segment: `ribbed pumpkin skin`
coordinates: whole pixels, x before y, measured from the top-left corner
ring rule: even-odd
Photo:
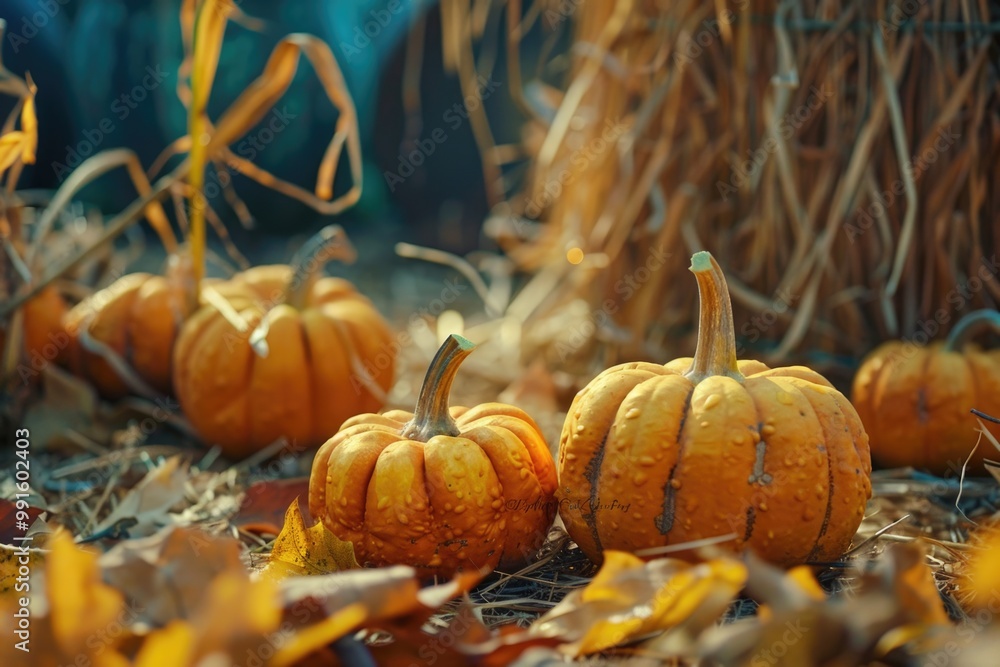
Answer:
[[[877,463],[889,467],[912,466],[940,474],[961,471],[979,438],[975,418],[968,411],[973,408],[994,416],[1000,415],[1000,351],[983,352],[969,347],[962,352],[946,350],[942,343],[934,343],[922,348],[899,340],[881,345],[866,358],[855,377],[852,389],[852,400],[870,437],[872,454]],[[997,458],[997,452],[984,441],[979,446],[969,465],[969,470],[979,471],[984,457]],[[986,423],[992,433],[1000,439],[1000,425]]]
[[[535,421],[517,407],[490,402],[473,408],[452,407],[450,411],[461,431],[458,437],[437,435],[425,443],[404,438],[400,433],[413,414],[402,411],[362,415],[346,421],[341,431],[321,447],[313,463],[309,491],[309,511],[339,538],[353,542],[358,561],[367,567],[406,563],[425,575],[449,575],[460,569],[515,568],[533,554],[544,541],[554,516],[555,464]]]
[[[381,399],[366,387],[357,372],[367,363],[379,369],[371,375],[383,392],[388,391],[393,378],[394,352],[391,330],[368,299],[358,293],[350,282],[337,278],[319,278],[309,287],[302,310],[280,302],[293,273],[288,265],[254,267],[215,287],[250,326],[246,332],[239,332],[214,306],[202,306],[183,326],[174,351],[174,386],[180,405],[200,436],[209,444],[219,444],[231,458],[243,458],[283,436],[296,447],[313,447],[325,441],[350,416],[381,408]],[[258,356],[250,346],[250,332],[258,325],[266,311],[269,322],[267,357]]]
[[[118,399],[133,392],[128,385],[102,356],[86,349],[80,339],[80,332],[85,327],[91,338],[111,348],[153,388],[164,394],[172,393],[171,376],[171,353],[184,312],[185,297],[181,284],[162,276],[145,273],[133,273],[122,277],[106,288],[92,295],[72,308],[64,319],[64,327],[71,341],[66,354],[66,363],[73,372],[89,380],[101,395],[109,399]]]
[[[562,432],[559,454],[559,506],[569,534],[596,563],[604,549],[632,551],[736,533],[737,539],[723,546],[736,549],[748,547],[774,564],[787,565],[838,558],[844,553],[861,522],[871,490],[868,438],[852,405],[820,375],[804,366],[772,369],[757,361],[738,361],[744,382],[725,376],[708,377],[696,385],[684,375],[693,360],[681,358],[662,366],[643,362],[623,364],[603,372],[575,397]]]

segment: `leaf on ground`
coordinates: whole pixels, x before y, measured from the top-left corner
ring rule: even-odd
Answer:
[[[27,505],[23,510],[18,510],[15,503],[5,498],[0,498],[0,544],[5,545],[14,544],[14,538],[24,535],[24,529],[16,527],[19,520],[31,526],[39,516],[46,512],[43,509]],[[24,512],[26,516],[19,517],[18,511]]]
[[[758,602],[769,607],[770,612],[709,630],[698,639],[697,655],[711,664],[736,665],[758,664],[825,665],[869,664],[894,652],[901,664],[911,664],[915,648],[911,643],[914,638],[935,633],[947,634],[946,616],[930,570],[925,565],[923,549],[916,544],[895,545],[873,561],[859,564],[857,583],[852,595],[818,596],[813,578],[801,567],[786,573],[756,558],[748,558],[748,593]]]
[[[299,478],[276,480],[267,480],[254,483],[244,493],[238,513],[231,519],[232,524],[246,531],[258,533],[267,533],[277,535],[280,531],[287,511],[292,502],[308,493],[309,476],[297,477]],[[304,522],[309,523],[313,521],[307,508],[300,508]]]
[[[746,579],[746,567],[738,560],[721,558],[695,565],[675,559],[664,558],[646,562],[628,552],[605,551],[603,567],[585,588],[571,593],[561,602],[532,625],[529,634],[538,637],[557,637],[563,640],[560,650],[574,657],[597,652],[629,642],[649,633],[682,627],[694,635],[715,622],[742,588]]]
[[[26,554],[18,547],[2,544],[0,548],[0,599],[5,598],[16,599],[27,592],[23,590],[18,590],[18,583],[23,588],[27,580],[21,567],[26,568],[28,572],[36,570],[44,560],[44,553],[36,549],[28,549]]]
[[[434,611],[450,600],[468,591],[485,576],[486,572],[462,573],[449,582],[421,589],[415,570],[407,566],[394,566],[384,568],[355,570],[308,577],[292,577],[279,582],[287,619],[302,629],[275,654],[274,666],[291,665],[358,628],[405,617],[414,627],[419,628]]]
[[[150,535],[162,526],[172,523],[168,516],[168,511],[184,498],[186,491],[186,483],[190,474],[187,465],[183,465],[181,456],[174,456],[164,461],[150,472],[134,487],[125,496],[113,511],[95,527],[93,533],[97,534],[110,528],[123,519],[135,519],[136,523],[127,529],[131,537],[144,537]]]
[[[355,558],[353,544],[339,539],[318,522],[310,528],[306,528],[300,509],[299,499],[297,497],[289,506],[286,512],[283,526],[275,541],[268,563],[261,571],[261,577],[278,580],[292,576],[311,575],[318,575],[361,568]]]
[[[193,667],[206,664],[213,655],[229,656],[250,665],[253,657],[260,664],[269,664],[267,657],[273,655],[275,638],[269,635],[278,629],[281,619],[281,609],[276,585],[269,581],[252,581],[241,571],[232,570],[221,573],[211,582],[199,606],[191,611],[190,620],[177,620],[147,636],[136,660],[136,667],[155,667],[168,664],[177,667]]]
[[[0,615],[0,632],[8,639],[0,644],[0,664],[8,665],[23,664],[25,654],[30,656],[31,665],[90,665],[94,667],[125,667],[128,663],[118,650],[118,646],[127,634],[121,630],[129,612],[120,593],[102,581],[96,555],[77,547],[68,534],[59,530],[50,537],[44,566],[32,573],[29,610],[30,617],[29,655],[15,648],[18,620],[13,614],[19,609],[17,599],[8,598]]]
[[[163,626],[175,619],[189,619],[192,613],[203,605],[211,583],[223,573],[238,572],[243,578],[250,579],[240,558],[240,542],[230,537],[215,537],[199,529],[173,526],[168,526],[152,536],[120,542],[99,558],[108,583],[127,594],[130,600],[141,613],[140,619],[154,626]]]
[[[997,559],[1000,552],[1000,521],[980,527],[970,538],[971,551],[968,565],[963,574],[961,581],[961,588],[971,606],[978,609],[989,609],[993,612],[1000,601],[1000,564]]]
[[[29,406],[23,419],[23,426],[32,433],[32,448],[51,448],[65,441],[67,432],[92,428],[94,424],[100,421],[98,414],[98,400],[96,392],[92,385],[60,368],[53,363],[46,363],[40,371],[44,388],[43,398]]]

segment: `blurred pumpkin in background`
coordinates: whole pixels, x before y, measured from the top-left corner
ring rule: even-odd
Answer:
[[[345,279],[320,276],[322,265],[331,258],[352,261],[355,253],[341,228],[331,225],[312,238],[288,265],[255,266],[220,284],[202,290],[203,304],[184,324],[174,350],[173,377],[177,399],[189,420],[206,444],[218,444],[230,458],[243,458],[283,438],[294,447],[318,446],[350,416],[381,408],[394,377],[396,347],[390,328],[372,304]]]
[[[870,436],[872,455],[879,464],[889,467],[912,466],[939,474],[960,473],[969,459],[969,474],[983,474],[982,463],[984,458],[1000,459],[1000,453],[985,440],[979,443],[978,423],[969,410],[976,409],[993,416],[1000,416],[1000,350],[984,351],[963,342],[977,329],[988,325],[1000,330],[1000,313],[992,310],[979,310],[968,314],[957,322],[946,341],[920,345],[910,341],[890,341],[873,350],[863,362],[855,377],[852,390],[852,400]],[[1000,439],[1000,424],[986,423],[987,428]]]

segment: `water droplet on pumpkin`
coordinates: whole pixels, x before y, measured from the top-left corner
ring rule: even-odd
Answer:
[[[632,483],[637,486],[641,486],[643,484],[647,481],[648,477],[645,473],[638,472],[633,475],[632,479]]]
[[[455,495],[457,499],[463,499],[465,495],[463,491],[457,491]]]
[[[737,446],[741,446],[745,444],[746,440],[745,436],[741,431],[734,436],[733,440],[733,444]]]
[[[721,403],[722,397],[718,394],[713,394],[708,396],[705,400],[703,405],[703,409],[710,410]]]
[[[776,400],[781,404],[789,406],[794,404],[794,400],[792,396],[789,392],[784,391],[780,391],[777,393]]]
[[[566,453],[565,458],[566,461],[572,461],[576,459],[578,457],[575,453],[569,452],[571,453]]]
[[[583,433],[581,432],[585,431],[586,427],[585,425],[581,423],[582,424],[578,424],[576,430],[579,433]]]
[[[649,467],[654,466],[656,462],[653,457],[646,455],[642,455],[637,460],[638,464],[644,466]]]
[[[766,502],[761,502],[757,508],[761,511],[766,511],[768,510],[768,506]]]
[[[633,419],[637,418],[641,415],[641,411],[637,408],[630,408],[625,415],[626,419]]]
[[[682,484],[680,480],[676,479],[672,479],[670,482],[671,487],[676,490],[681,488]]]
[[[767,424],[762,427],[761,432],[762,435],[767,436],[773,435],[776,431],[775,427],[771,424]]]
[[[700,423],[700,427],[704,428],[709,426],[711,422],[707,421],[701,421]]]
[[[464,513],[466,511],[466,507],[463,503],[463,505],[459,505],[454,508],[454,513],[459,514]]]
[[[407,525],[409,522],[408,518],[403,514],[398,514],[397,517],[398,521],[402,524]]]
[[[377,505],[377,509],[382,510],[388,507],[391,502],[388,496],[383,496],[378,499]]]
[[[504,507],[504,503],[502,500],[499,499],[495,500],[491,503],[491,508],[495,510],[498,510]]]

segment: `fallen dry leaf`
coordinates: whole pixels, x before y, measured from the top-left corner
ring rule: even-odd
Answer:
[[[269,560],[260,573],[262,577],[277,580],[292,576],[327,574],[345,570],[358,569],[360,566],[355,558],[353,544],[339,539],[318,523],[310,528],[306,528],[300,509],[299,499],[297,497],[287,509],[281,531],[275,540]]]
[[[597,652],[637,639],[649,633],[678,627],[690,620],[696,620],[688,630],[695,635],[718,618],[743,587],[746,577],[746,567],[736,559],[721,558],[694,565],[681,560],[665,558],[645,562],[632,554],[606,550],[604,563],[592,582],[581,590],[572,592],[560,603],[530,626],[529,635],[536,637],[557,637],[563,640],[560,650],[568,655],[579,656]]]
[[[309,577],[291,577],[280,582],[283,604],[288,609],[298,610],[298,615],[307,621],[326,614],[322,620],[301,630],[276,654],[274,664],[278,666],[293,664],[359,627],[367,627],[409,615],[408,621],[417,629],[441,605],[471,589],[486,573],[461,573],[448,583],[421,588],[414,569],[405,565],[383,568],[363,569]]]
[[[278,534],[289,506],[297,498],[305,496],[308,492],[308,475],[291,479],[269,480],[255,482],[247,488],[241,501],[239,511],[231,520],[232,524],[248,532]],[[299,507],[304,522],[312,524],[313,520],[307,508]]]
[[[168,526],[152,536],[120,542],[99,558],[107,582],[127,594],[131,604],[140,612],[139,619],[155,626],[163,626],[175,619],[189,619],[194,612],[202,607],[212,581],[225,572],[237,572],[245,578],[250,579],[240,558],[241,545],[237,540],[227,537],[216,537],[196,528]]]
[[[161,527],[171,523],[167,512],[184,498],[189,471],[187,465],[183,464],[180,456],[174,456],[164,461],[148,473],[135,487],[131,489],[112,512],[94,528],[93,534],[98,534],[125,519],[134,519],[136,523],[128,528],[130,537],[142,537],[150,535]]]
[[[5,498],[0,498],[0,545],[7,545],[14,544],[14,538],[23,535],[25,531],[17,527],[17,522],[21,520],[25,521],[30,527],[39,516],[46,512],[44,510],[30,505],[21,510],[27,514],[27,518],[18,519],[18,510],[15,503]]]
[[[43,567],[34,571],[30,581],[30,636],[20,638],[16,633],[19,619],[13,615],[21,608],[15,598],[6,598],[0,617],[0,631],[6,639],[0,646],[0,665],[89,665],[93,667],[123,667],[129,664],[118,650],[118,645],[124,638],[123,626],[127,623],[131,612],[118,591],[102,582],[96,554],[77,547],[66,532],[56,531],[47,542],[49,548]],[[30,654],[20,650],[16,645],[26,639]],[[36,576],[43,571],[44,577]]]
[[[27,549],[26,553],[18,547],[2,544],[0,548],[0,599],[15,599],[26,592],[25,586],[27,579],[25,573],[37,569],[44,560],[44,554],[37,549]]]
[[[753,557],[748,558],[748,593],[760,603],[769,607],[770,612],[706,631],[698,640],[697,655],[710,663],[725,667],[765,664],[783,664],[810,667],[868,664],[892,653],[910,659],[916,654],[916,647],[910,644],[913,639],[950,629],[942,620],[943,608],[921,547],[912,543],[894,545],[877,559],[863,566],[854,595],[818,596],[816,581],[801,568],[785,573]]]
[[[1000,552],[1000,521],[981,526],[970,538],[971,551],[968,566],[961,579],[961,588],[966,597],[968,605],[976,609],[988,609],[994,612],[1000,609],[1000,564],[998,560]],[[993,622],[999,622],[994,617]]]
[[[274,583],[269,581],[251,581],[241,570],[224,571],[210,583],[198,608],[191,611],[190,620],[175,620],[162,629],[152,632],[145,638],[134,663],[136,667],[158,667],[163,664],[178,667],[191,667],[208,664],[216,656],[228,656],[232,662],[243,664],[270,664],[268,658],[274,654],[276,639],[270,635],[278,629],[281,619],[278,591]]]

